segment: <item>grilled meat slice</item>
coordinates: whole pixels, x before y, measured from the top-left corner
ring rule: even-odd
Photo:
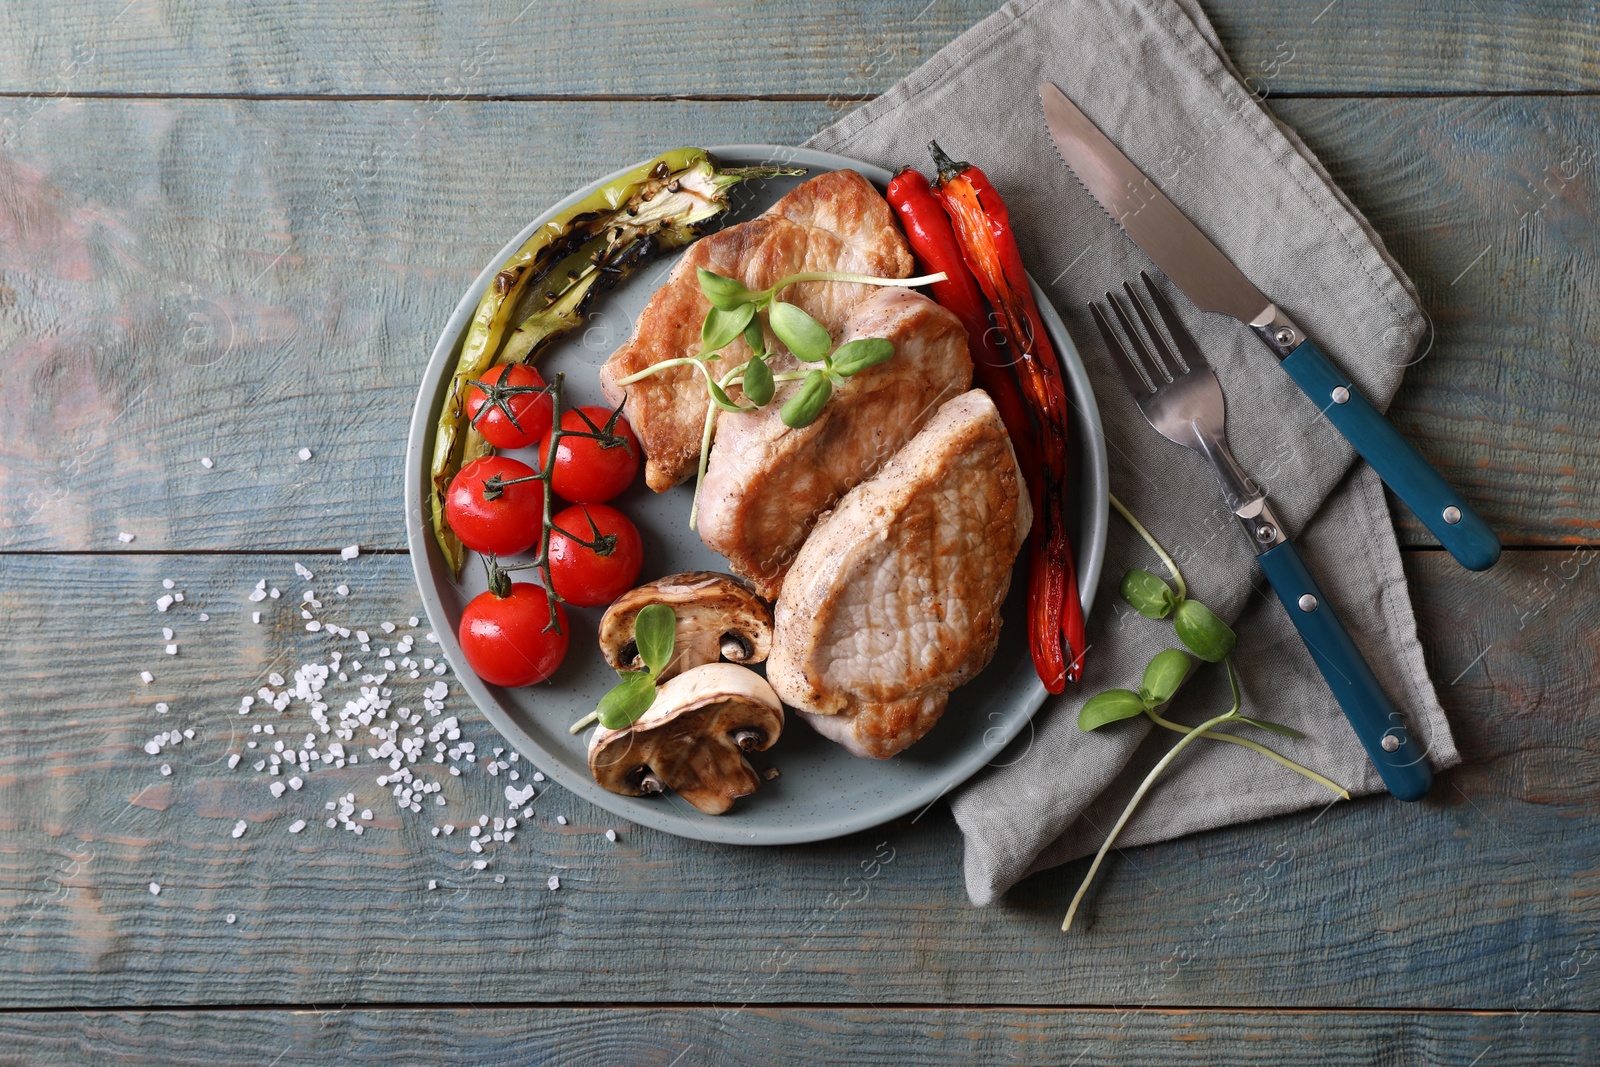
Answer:
[[[760,217],[706,236],[689,247],[639,317],[633,337],[608,358],[600,373],[603,392],[613,406],[627,397],[626,414],[646,454],[646,484],[659,493],[683,481],[696,471],[708,399],[695,367],[676,367],[623,388],[616,382],[662,360],[693,355],[699,351],[701,324],[710,305],[699,289],[696,272],[701,267],[738,280],[751,290],[763,290],[787,275],[808,271],[842,271],[897,278],[909,277],[914,260],[883,196],[860,174],[849,170],[826,173],[797,186]],[[851,311],[872,293],[873,286],[812,281],[789,287],[781,296],[807,312],[838,338]],[[722,359],[711,365],[719,375],[749,359],[750,351],[741,338],[724,349]]]
[[[859,755],[888,759],[925,735],[943,713],[950,691],[972,679],[992,658],[1001,629],[1001,612],[1015,559],[1033,520],[1026,488],[1001,419],[987,394],[976,389],[947,402],[912,440],[871,479],[853,488],[815,528],[791,566],[777,603],[768,677],[780,697],[820,732]]]
[[[917,293],[887,287],[871,295],[851,312],[840,342],[871,337],[891,340],[896,351],[892,359],[843,380],[816,421],[799,430],[784,425],[779,414],[783,400],[801,386],[799,382],[783,383],[773,401],[757,411],[722,415],[702,492],[698,528],[704,544],[728,558],[732,571],[754,582],[761,595],[775,598],[793,559],[820,515],[830,509],[846,491],[870,477],[922,428],[944,402],[968,390],[973,375],[964,326],[954,314]]]

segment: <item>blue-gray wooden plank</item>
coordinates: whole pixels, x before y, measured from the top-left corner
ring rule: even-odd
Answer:
[[[0,449],[0,550],[117,550],[119,530],[138,535],[131,548],[205,550],[404,545],[399,493],[405,431],[422,366],[459,293],[506,238],[565,191],[672,142],[800,141],[845,106],[825,102],[495,103],[55,100],[30,115],[0,163],[0,408],[9,430]],[[1600,520],[1592,488],[1600,478],[1600,367],[1591,356],[1600,338],[1596,169],[1583,147],[1600,141],[1600,100],[1589,98],[1298,100],[1277,102],[1382,231],[1421,288],[1435,331],[1393,409],[1396,420],[1513,545],[1593,539]],[[1397,513],[1408,542],[1429,540],[1402,508]],[[1030,254],[1044,263],[1052,251],[1038,235],[1023,235]],[[311,465],[294,462],[302,445],[316,453]]]
[[[0,91],[28,94],[100,93],[441,95],[750,95],[869,96],[881,91],[1000,5],[994,0],[891,0],[859,5],[840,0],[645,4],[621,0],[505,0],[420,6],[399,0],[311,5],[282,0],[249,3],[176,5],[146,0],[104,0],[98,3],[11,3],[0,10]],[[1600,87],[1600,24],[1595,3],[1554,0],[1370,0],[1269,4],[1251,0],[1205,0],[1204,5],[1236,65],[1272,92],[1592,91]]]
[[[588,1067],[764,1067],[786,1063],[845,1067],[1071,1063],[1077,1067],[1154,1063],[1183,1065],[1301,1065],[1405,1063],[1507,1067],[1590,1067],[1600,1055],[1600,1025],[1592,1015],[1548,1011],[1492,1014],[1380,1012],[1164,1011],[1149,1010],[768,1008],[731,1006],[711,1009],[493,1008],[283,1011],[18,1013],[0,1016],[0,1065],[43,1067],[142,1060],[180,1067],[251,1062],[362,1064],[430,1063],[490,1067],[516,1063],[584,1064]]]
[[[305,788],[275,799],[252,764],[250,725],[276,721],[291,748],[310,723],[236,709],[268,676],[350,644],[306,632],[292,605],[306,586],[322,590],[325,617],[354,629],[405,621],[417,603],[406,556],[180,555],[115,556],[0,555],[0,616],[10,621],[0,655],[0,970],[9,1007],[414,1003],[1007,1004],[1591,1010],[1599,1008],[1596,860],[1600,848],[1600,748],[1592,725],[1600,676],[1600,610],[1593,551],[1511,551],[1493,572],[1470,575],[1437,551],[1407,554],[1423,640],[1466,761],[1417,806],[1374,798],[1260,824],[1232,827],[1114,856],[1073,934],[1057,929],[1085,863],[1030,877],[995,908],[973,909],[962,892],[961,841],[945,808],[840,841],[772,850],[706,844],[630,826],[547,785],[511,844],[493,847],[489,869],[473,871],[465,832],[434,838],[431,826],[506,815],[505,778],[478,767],[444,781],[447,806],[399,815],[372,762],[305,774]],[[375,818],[362,836],[324,827],[325,803],[350,792]],[[457,690],[448,702],[482,752],[500,742]],[[156,733],[188,728],[197,736],[154,756],[143,749]],[[264,577],[288,598],[251,604],[244,595]],[[186,601],[158,613],[163,578],[172,578]],[[398,683],[396,703],[418,708],[415,682]],[[165,656],[161,626],[173,627],[180,654]],[[317,575],[314,582],[294,578],[296,558]],[[330,685],[336,709],[355,687]]]

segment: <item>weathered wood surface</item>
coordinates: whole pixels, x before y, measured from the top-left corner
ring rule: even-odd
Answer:
[[[108,93],[443,95],[874,95],[1000,6],[995,0],[888,0],[860,5],[839,0],[643,5],[625,0],[494,0],[477,4],[414,5],[399,0],[309,7],[286,0],[239,5],[172,5],[146,0],[109,0],[103,3],[7,5],[0,13],[0,91],[23,94]],[[1600,87],[1600,24],[1593,3],[1517,0],[1341,0],[1265,5],[1253,0],[1206,0],[1204,5],[1236,64],[1276,92],[1592,91]]]
[[[499,103],[55,100],[34,113],[0,154],[0,413],[8,430],[0,450],[0,550],[245,550],[404,545],[399,497],[405,430],[421,369],[455,300],[487,258],[533,214],[571,188],[672,141],[798,143],[837,110],[815,102],[633,102]],[[1597,184],[1593,145],[1600,141],[1600,99],[1585,98],[1294,100],[1276,102],[1383,233],[1419,286],[1438,333],[1397,399],[1393,417],[1513,545],[1595,540],[1600,447]],[[1395,510],[1407,542],[1429,542],[1403,507]],[[316,452],[312,464],[294,462],[302,444]]]
[[[507,1009],[37,1013],[0,1014],[0,1065],[43,1067],[140,1060],[180,1066],[211,1067],[219,1063],[300,1063],[502,1065],[555,1063],[627,1067],[761,1067],[782,1061],[822,1065],[973,1067],[982,1064],[1073,1064],[1079,1067],[1149,1063],[1184,1065],[1440,1064],[1461,1067],[1479,1063],[1507,1067],[1590,1067],[1600,1055],[1600,1027],[1592,1015],[1557,1012],[1529,1013],[1288,1012],[1037,1009],[841,1009],[734,1007],[723,1009]]]
[[[7,1006],[351,1005],[375,1003],[1005,1004],[1594,1010],[1600,1007],[1596,854],[1600,851],[1600,748],[1592,728],[1600,675],[1600,607],[1594,551],[1513,552],[1493,572],[1472,576],[1435,551],[1407,555],[1425,646],[1466,761],[1417,806],[1372,799],[1131,852],[1112,861],[1077,933],[1056,929],[1084,864],[1029,878],[998,908],[972,909],[962,893],[960,838],[945,808],[841,841],[796,848],[747,849],[682,840],[625,824],[553,787],[532,803],[536,813],[482,873],[471,870],[464,833],[434,839],[430,825],[505,814],[504,779],[475,770],[445,783],[448,806],[398,818],[371,765],[314,771],[302,791],[274,800],[262,775],[223,762],[264,716],[236,714],[240,696],[333,643],[303,630],[290,605],[304,585],[324,591],[324,615],[355,630],[417,610],[405,556],[0,556],[0,616],[15,621],[0,649],[0,927],[0,967]],[[323,802],[349,791],[378,818],[362,837],[322,826]],[[244,594],[263,576],[286,592],[254,626]],[[497,741],[458,692],[449,701],[481,749]],[[197,736],[157,757],[142,750],[155,733],[188,726]],[[164,615],[153,606],[169,576],[187,598]],[[159,626],[172,626],[181,654],[164,656]],[[314,583],[292,577],[296,557],[317,573]],[[312,822],[299,836],[286,829],[295,816]],[[395,701],[417,707],[410,682]]]

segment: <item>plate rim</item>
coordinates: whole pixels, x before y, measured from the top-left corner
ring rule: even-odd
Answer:
[[[731,844],[786,845],[828,840],[876,827],[933,802],[972,777],[1013,741],[1049,696],[1034,677],[1026,713],[1015,720],[993,747],[986,741],[890,803],[862,808],[824,826],[810,823],[787,827],[740,828],[739,824],[695,821],[668,807],[640,808],[646,802],[606,791],[588,776],[569,773],[559,753],[549,752],[502,707],[491,690],[466,664],[437,587],[436,568],[442,564],[432,539],[423,496],[432,431],[443,396],[445,373],[482,295],[496,273],[537,228],[596,189],[636,169],[646,159],[617,169],[579,188],[538,215],[499,250],[468,287],[447,320],[423,370],[407,438],[404,483],[406,541],[415,580],[430,626],[462,689],[499,734],[561,787],[632,823],[691,839]],[[1087,615],[1094,601],[1104,560],[1109,514],[1109,482],[1105,437],[1095,397],[1076,347],[1046,293],[1029,277],[1041,314],[1064,363],[1069,393],[1092,447],[1082,466],[1083,491],[1099,505],[1090,519],[1088,543],[1078,546],[1080,599]],[[800,147],[756,144],[732,144],[707,148],[712,155],[738,165],[763,162],[794,163],[813,171],[855,169],[881,190],[893,176],[887,169],[845,156]]]

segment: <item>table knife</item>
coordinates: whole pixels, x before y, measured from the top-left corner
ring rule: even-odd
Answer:
[[[1039,89],[1049,133],[1064,162],[1096,201],[1178,288],[1200,309],[1229,315],[1251,327],[1279,359],[1281,367],[1460,564],[1471,570],[1485,570],[1498,560],[1502,546],[1492,529],[1360,392],[1354,384],[1282,310],[1269,300],[1059,88],[1046,81]]]

